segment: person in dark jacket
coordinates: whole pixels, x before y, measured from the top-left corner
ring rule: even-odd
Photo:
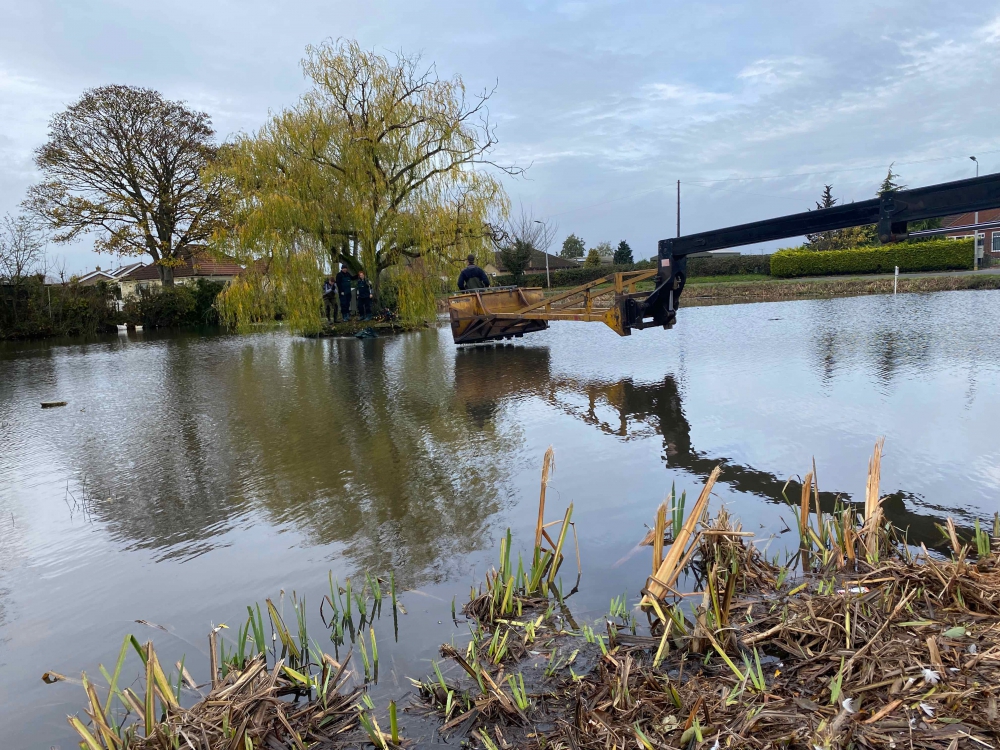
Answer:
[[[336,315],[337,304],[336,295],[336,286],[332,275],[324,279],[323,290],[323,300],[325,308],[325,312],[327,320],[331,320],[331,312],[335,321]]]
[[[490,282],[486,273],[476,264],[474,255],[470,254],[467,258],[467,267],[462,270],[458,279],[458,289],[462,291],[485,288],[490,287]]]
[[[339,296],[340,306],[343,322],[350,320],[350,309],[352,288],[351,287],[352,277],[347,264],[342,264],[340,272],[335,276],[335,282]]]
[[[371,286],[367,279],[364,271],[359,271],[356,283],[357,301],[357,312],[359,317],[363,320],[370,320],[372,316],[371,302],[372,298],[372,291]]]

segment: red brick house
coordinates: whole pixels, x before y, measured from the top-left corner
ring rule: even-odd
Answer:
[[[957,230],[953,232],[948,232],[946,236],[955,239],[976,239],[976,256],[977,260],[985,257],[994,262],[1000,259],[1000,227],[975,230]],[[966,213],[942,218],[941,228],[957,227],[992,222],[1000,222],[1000,209],[989,209],[983,211]]]

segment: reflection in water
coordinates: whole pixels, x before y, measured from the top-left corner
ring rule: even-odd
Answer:
[[[549,376],[549,353],[547,348],[490,347],[456,351],[456,391],[466,400],[469,413],[493,414],[503,400],[533,395],[541,398],[565,413],[624,441],[657,435],[661,436],[664,448],[663,459],[667,467],[686,471],[705,480],[718,464],[723,464],[719,482],[741,493],[748,493],[775,503],[801,498],[802,484],[798,477],[780,478],[771,473],[735,463],[723,456],[711,456],[694,448],[691,438],[691,427],[684,413],[681,391],[675,378],[669,374],[659,383],[635,383],[630,377],[616,382],[584,381],[573,378]],[[897,492],[887,496],[884,503],[885,514],[898,528],[906,530],[912,543],[936,547],[942,546],[942,535],[934,524],[941,521],[950,509],[940,508],[941,516],[930,516],[911,512],[903,499],[914,499],[911,493]],[[852,502],[849,492],[820,491],[820,505],[826,513],[833,513],[837,502]],[[507,377],[496,371],[499,356],[517,377]],[[887,369],[879,371],[879,377],[891,379],[891,354],[883,361]]]
[[[113,488],[120,501],[97,504],[95,514],[115,536],[137,547],[158,550],[158,558],[189,558],[211,549],[228,529],[252,526],[261,517],[277,527],[293,527],[311,545],[339,544],[358,568],[394,569],[409,581],[435,574],[452,556],[479,548],[484,543],[487,521],[508,499],[507,481],[518,426],[498,429],[491,413],[482,415],[470,430],[465,399],[455,398],[450,362],[437,336],[414,336],[391,340],[274,341],[246,347],[231,339],[226,344],[239,350],[222,355],[182,341],[163,349],[144,369],[149,376],[146,408],[129,409],[129,418],[113,429],[103,429],[66,442],[81,473],[97,486]]]

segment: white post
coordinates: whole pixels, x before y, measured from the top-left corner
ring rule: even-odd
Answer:
[[[894,280],[894,296],[897,292],[897,287],[899,271],[899,267],[895,265]]]
[[[545,251],[546,272],[546,276],[547,288],[551,288],[551,285],[549,273],[549,255],[547,251]]]

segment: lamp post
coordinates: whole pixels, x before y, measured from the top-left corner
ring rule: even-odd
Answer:
[[[979,175],[979,164],[978,160],[976,156],[970,156],[969,158],[976,163],[976,177],[980,176]]]
[[[549,273],[549,258],[547,248],[542,251],[545,257],[546,277],[546,282],[547,288],[551,288],[550,278]],[[537,223],[545,227],[545,223],[539,220],[534,220],[534,223]]]

